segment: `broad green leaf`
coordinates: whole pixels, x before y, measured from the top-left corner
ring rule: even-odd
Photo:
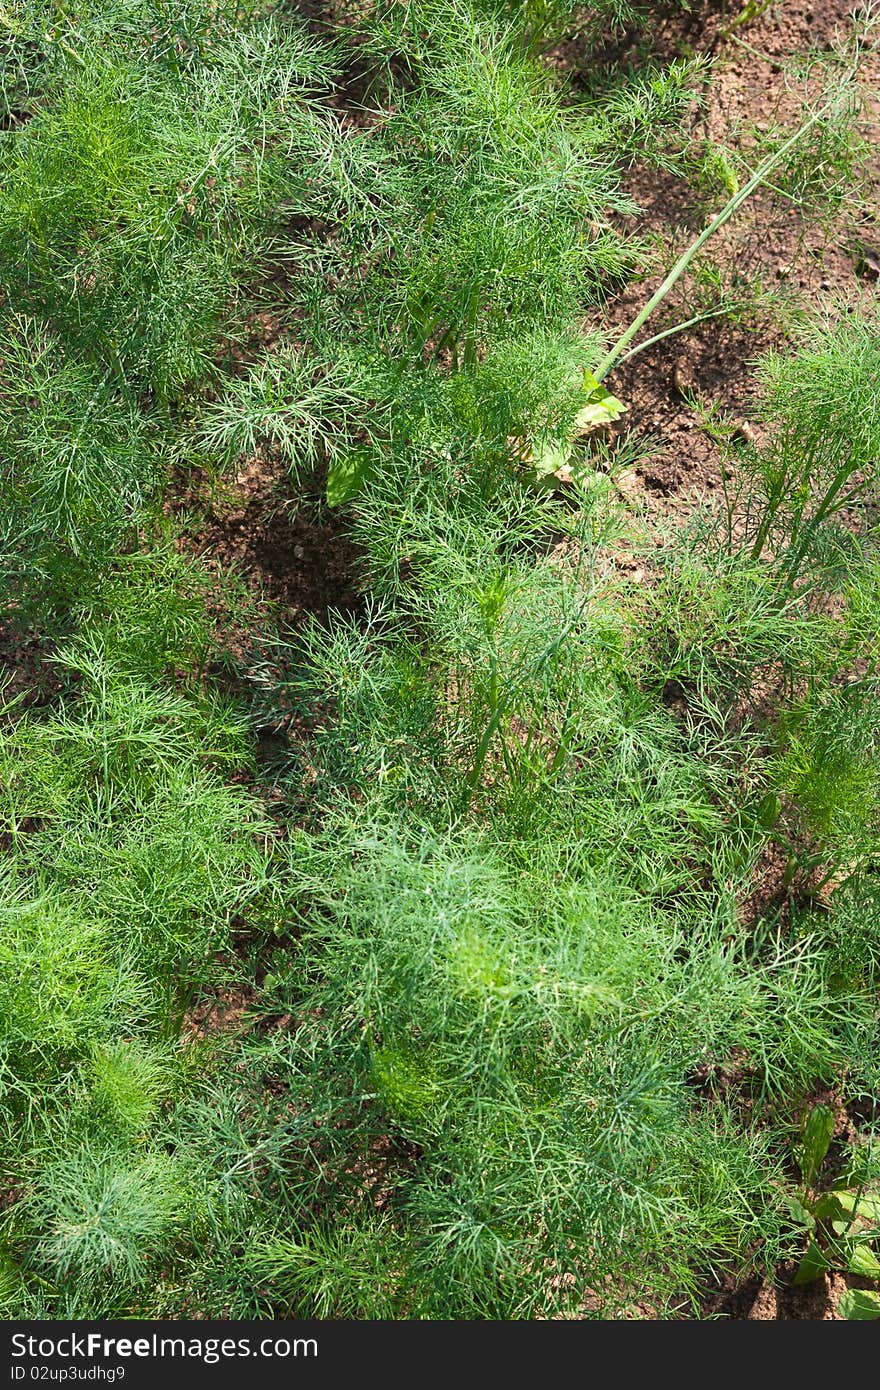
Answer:
[[[584,433],[601,425],[616,421],[627,408],[615,397],[608,395],[602,401],[590,403],[579,411],[575,418],[575,422],[579,433]]]
[[[843,1222],[847,1228],[851,1223],[851,1218],[846,1208],[842,1205],[837,1192],[825,1192],[810,1203],[810,1209],[817,1220],[831,1221],[833,1225]]]
[[[851,1273],[867,1278],[874,1279],[880,1277],[880,1261],[870,1248],[862,1242],[851,1244],[848,1252],[847,1267]]]
[[[804,1135],[801,1148],[800,1166],[804,1180],[810,1186],[815,1180],[827,1153],[834,1133],[834,1113],[829,1107],[820,1104],[814,1106],[809,1113],[804,1128]]]
[[[583,433],[608,423],[616,421],[628,409],[623,403],[604,388],[590,372],[584,372],[584,387],[587,393],[587,403],[577,414],[575,423],[579,432]]]
[[[815,1228],[816,1222],[814,1218],[814,1214],[796,1197],[792,1195],[788,1195],[787,1202],[791,1213],[795,1221],[812,1231]],[[819,1215],[817,1210],[815,1215]]]
[[[543,478],[554,474],[566,465],[570,458],[572,450],[570,444],[553,438],[535,441],[533,456],[533,466],[538,477]]]
[[[839,1310],[842,1318],[849,1320],[871,1320],[880,1318],[880,1294],[870,1291],[848,1289],[842,1294],[839,1305]]]
[[[867,1220],[880,1222],[880,1194],[864,1192],[859,1193],[845,1189],[837,1189],[827,1195],[836,1201],[842,1213],[852,1217],[861,1217]]]
[[[801,1261],[795,1276],[794,1283],[799,1284],[811,1282],[817,1279],[831,1267],[829,1262],[821,1249],[815,1241],[811,1242]]]
[[[618,419],[627,408],[621,401],[606,390],[590,372],[584,372],[584,385],[586,403],[575,416],[575,429],[578,434],[583,434]],[[573,447],[570,441],[555,436],[536,439],[531,452],[531,461],[538,479],[548,478],[557,474],[569,465]]]
[[[369,470],[369,460],[362,454],[352,453],[344,457],[334,460],[328,470],[326,492],[328,504],[332,506],[340,505],[349,500],[358,493],[366,480]]]

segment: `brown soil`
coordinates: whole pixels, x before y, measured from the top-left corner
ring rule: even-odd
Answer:
[[[62,670],[51,661],[55,645],[30,627],[23,632],[13,622],[0,622],[0,700],[15,715],[30,708],[52,704],[63,688]]]
[[[184,1036],[203,1039],[220,1034],[226,1034],[247,1031],[257,995],[251,986],[241,985],[206,992],[186,1014],[182,1031]]]
[[[710,1293],[703,1304],[702,1317],[706,1320],[840,1320],[839,1301],[848,1284],[841,1274],[831,1273],[809,1284],[796,1286],[781,1278],[775,1282],[755,1277],[740,1283],[731,1280],[729,1285],[721,1285]],[[786,1269],[789,1279],[793,1276],[793,1270]]]
[[[355,573],[357,555],[346,535],[346,517],[324,506],[316,495],[298,502],[290,499],[291,482],[283,460],[258,454],[244,461],[235,477],[220,487],[212,484],[205,473],[197,472],[166,503],[169,514],[189,518],[180,545],[200,556],[208,572],[231,572],[287,626],[296,626],[306,614],[324,617],[330,609],[349,611],[359,604]],[[194,510],[198,518],[194,526],[191,517]]]
[[[638,485],[631,496],[651,512],[680,512],[697,497],[719,497],[722,454],[701,424],[694,400],[716,407],[735,422],[747,421],[757,399],[752,365],[764,351],[785,345],[785,330],[777,315],[764,312],[740,326],[722,318],[664,340],[616,369],[608,384],[627,405],[626,427],[658,442],[648,458],[634,470]],[[849,0],[834,0],[822,6],[788,0],[737,31],[738,39],[719,37],[735,10],[703,5],[684,15],[679,10],[662,19],[652,35],[655,56],[671,58],[685,49],[713,55],[714,67],[704,109],[693,113],[692,130],[738,150],[750,129],[761,133],[784,121],[790,125],[797,119],[798,101],[786,88],[781,65],[812,47],[823,52],[848,31]],[[828,229],[807,225],[797,209],[756,195],[707,247],[711,259],[722,266],[728,295],[736,274],[759,280],[784,318],[809,306],[835,314],[838,302],[873,296],[880,271],[880,234],[870,209],[877,206],[880,166],[875,164],[859,200],[852,199]],[[639,232],[653,231],[680,253],[724,202],[724,194],[702,207],[680,182],[651,169],[634,169],[628,189],[643,211],[637,222]],[[611,306],[606,319],[623,329],[658,286],[668,266],[666,260],[652,276],[629,285]],[[693,315],[677,290],[643,329],[641,340]],[[867,105],[863,133],[874,147],[880,130],[880,108],[873,98]],[[875,56],[865,60],[862,76],[867,89],[877,91],[880,64]],[[622,43],[614,57],[633,56]]]

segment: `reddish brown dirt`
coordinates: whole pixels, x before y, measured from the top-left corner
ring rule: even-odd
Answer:
[[[0,701],[16,715],[30,708],[50,704],[61,692],[63,685],[61,669],[50,660],[55,645],[32,628],[21,631],[14,622],[0,622]]]
[[[681,512],[698,497],[718,497],[721,481],[721,452],[700,423],[694,397],[737,421],[747,420],[757,399],[752,365],[764,351],[785,345],[785,332],[777,314],[764,311],[740,326],[721,318],[665,340],[616,369],[608,384],[629,406],[625,426],[658,443],[627,481],[630,500],[652,512]],[[686,52],[711,54],[715,63],[704,107],[691,115],[691,130],[748,154],[750,128],[760,134],[780,123],[796,123],[799,104],[786,87],[782,64],[812,48],[823,52],[848,31],[849,0],[820,5],[794,1],[773,5],[760,19],[736,30],[738,40],[719,35],[739,7],[697,6],[688,15],[674,10],[658,23],[652,34],[652,51],[659,61]],[[705,248],[731,291],[733,272],[759,281],[777,310],[835,312],[839,301],[874,296],[880,262],[880,234],[873,217],[880,189],[880,166],[874,165],[858,198],[851,198],[828,229],[807,225],[797,208],[768,196],[756,196]],[[630,175],[629,190],[643,211],[631,229],[652,232],[680,253],[724,202],[723,193],[702,206],[681,182],[651,169],[636,169]],[[658,286],[672,258],[667,255],[655,273],[629,285],[610,307],[610,324],[624,329]],[[687,301],[694,281],[686,279],[642,330],[641,340],[693,315]],[[876,148],[880,125],[878,102],[869,98],[862,126],[865,137]],[[863,62],[862,78],[867,89],[877,91],[880,62],[872,55]],[[615,60],[637,59],[635,40],[616,46]]]
[[[282,460],[257,454],[241,462],[237,475],[220,485],[213,485],[204,473],[195,472],[166,504],[166,510],[184,524],[180,545],[200,557],[208,572],[234,572],[240,582],[286,627],[295,627],[308,614],[324,617],[330,609],[349,611],[358,605],[356,570],[357,555],[347,537],[345,516],[326,507],[317,494],[299,501],[292,500],[293,485]]]
[[[207,574],[217,576],[210,605],[222,659],[212,669],[250,710],[258,740],[258,763],[264,770],[294,744],[305,754],[317,711],[294,708],[285,683],[288,674],[285,655],[276,648],[276,639],[288,640],[309,621],[326,622],[332,613],[354,613],[362,602],[357,582],[359,555],[346,534],[347,521],[343,513],[329,509],[318,492],[293,501],[291,477],[281,458],[258,454],[242,461],[235,476],[218,484],[196,469],[171,492],[164,508],[180,528],[178,548],[198,558]],[[263,785],[252,769],[245,769],[236,780],[257,787],[270,813],[287,806],[281,790]]]
[[[702,1316],[704,1320],[840,1320],[839,1301],[848,1284],[841,1274],[832,1273],[807,1285],[796,1286],[782,1280],[775,1282],[753,1277],[741,1283],[722,1284],[708,1295],[703,1305]],[[785,1270],[790,1278],[794,1270]]]
[[[242,985],[223,988],[213,992],[207,991],[186,1014],[183,1026],[183,1035],[203,1039],[222,1033],[226,1034],[246,1031],[250,1025],[250,1018],[256,998],[256,993],[250,986]]]

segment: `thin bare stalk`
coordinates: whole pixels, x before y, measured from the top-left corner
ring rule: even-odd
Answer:
[[[679,258],[654,294],[626,330],[612,347],[593,373],[596,381],[602,381],[621,359],[627,347],[654,311],[664,300],[711,237],[732,218],[743,204],[767,179],[784,158],[833,107],[856,75],[862,46],[857,42],[854,58],[846,74],[827,101],[787,140],[761,163],[743,187],[732,197]]]
[[[696,315],[689,319],[655,334],[638,344],[620,357],[618,365],[622,364],[644,350],[665,339],[716,318],[725,316],[742,308],[748,307],[749,301],[738,301],[722,305],[717,309]]]

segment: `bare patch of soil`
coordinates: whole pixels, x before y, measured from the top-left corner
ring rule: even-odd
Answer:
[[[203,1039],[220,1034],[236,1033],[246,1031],[249,1026],[249,1017],[257,996],[255,991],[248,985],[237,985],[220,989],[203,997],[186,1013],[182,1033],[195,1038]]]
[[[56,645],[31,628],[23,631],[11,622],[0,622],[0,697],[5,705],[13,707],[13,713],[20,713],[28,709],[52,704],[62,691],[64,682],[62,670],[50,660]]]
[[[795,1285],[782,1278],[772,1281],[755,1276],[740,1282],[733,1276],[708,1294],[702,1306],[702,1318],[706,1320],[840,1320],[839,1302],[848,1285],[843,1275],[833,1272],[808,1284]],[[786,1267],[790,1279],[795,1269]]]
[[[777,842],[767,841],[763,847],[759,860],[751,876],[751,892],[739,907],[740,919],[746,928],[754,928],[763,920],[777,919],[780,927],[784,928],[788,925],[790,885],[785,882],[788,868],[788,854]]]
[[[707,247],[708,258],[720,266],[727,282],[758,282],[782,316],[764,311],[740,324],[721,317],[666,339],[617,368],[609,381],[613,391],[629,405],[625,426],[657,442],[653,453],[635,468],[636,490],[648,511],[681,512],[700,498],[718,498],[721,485],[721,452],[702,424],[695,401],[713,405],[733,421],[748,421],[757,398],[753,369],[756,357],[786,344],[784,317],[809,309],[837,313],[840,302],[873,297],[880,270],[877,229],[868,210],[877,204],[880,167],[874,162],[860,204],[852,199],[829,228],[816,227],[796,208],[756,195]],[[797,92],[787,88],[782,65],[809,50],[826,53],[850,28],[848,0],[833,0],[823,7],[793,0],[773,6],[757,20],[736,30],[735,37],[721,37],[737,8],[703,5],[686,14],[677,9],[658,22],[651,34],[651,57],[662,62],[688,51],[711,55],[714,64],[703,110],[694,112],[692,132],[738,149],[746,132],[761,134],[781,124],[794,127],[799,110]],[[632,227],[683,250],[724,201],[723,193],[704,207],[682,182],[654,169],[635,168],[627,188],[643,212]],[[612,327],[625,328],[661,282],[665,265],[641,281],[631,282],[606,311]],[[641,340],[690,317],[695,310],[675,295],[643,329]],[[632,36],[608,51],[615,62],[644,60],[644,52]],[[874,147],[880,132],[877,101],[868,101],[863,133]],[[866,87],[877,89],[878,58],[865,58],[862,76]]]
[[[323,619],[330,610],[351,611],[360,604],[355,575],[358,556],[347,535],[345,518],[315,498],[291,500],[291,481],[282,460],[257,453],[242,462],[235,478],[221,486],[212,485],[206,474],[198,469],[173,495],[165,510],[181,519],[190,518],[179,544],[199,556],[205,570],[219,574],[233,572],[268,613],[273,612],[285,627],[294,628],[309,614]]]

